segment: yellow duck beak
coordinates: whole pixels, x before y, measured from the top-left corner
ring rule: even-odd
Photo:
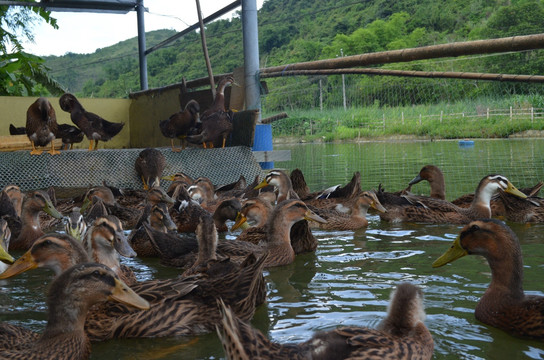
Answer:
[[[247,219],[242,213],[238,212],[235,220],[235,224],[231,227],[231,231],[233,231],[237,229],[243,225],[243,224],[247,224]]]
[[[139,309],[146,310],[150,308],[150,303],[141,297],[125,284],[125,283],[118,279],[115,279],[115,287],[109,297],[112,301],[113,300],[117,301],[123,304],[135,307]]]
[[[255,190],[257,190],[269,185],[267,181],[266,182],[266,178],[262,180],[254,189]]]
[[[312,211],[308,209],[304,215],[304,219],[308,221],[313,221],[324,224],[328,222],[327,221]]]
[[[11,264],[15,261],[13,257],[1,246],[0,247],[0,261],[1,261],[5,263]]]
[[[460,235],[454,241],[451,247],[441,256],[433,262],[432,266],[433,268],[440,267],[456,260],[464,256],[468,255],[467,251],[461,247],[460,242]]]
[[[504,191],[515,196],[525,199],[527,198],[527,195],[526,195],[519,190],[509,181],[508,182],[507,187]]]
[[[383,207],[381,203],[377,203],[373,201],[371,204],[371,207],[376,210],[383,213],[387,212],[387,210]]]
[[[12,277],[28,270],[34,269],[38,267],[38,263],[34,259],[30,252],[31,251],[27,251],[11,265],[2,273],[0,275],[0,279],[6,279]]]

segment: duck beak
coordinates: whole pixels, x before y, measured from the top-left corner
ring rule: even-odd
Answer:
[[[116,231],[115,234],[114,248],[119,252],[119,254],[125,257],[132,258],[137,256],[136,252],[134,251],[130,245],[127,240],[127,238],[123,232],[124,231]]]
[[[372,201],[371,206],[374,209],[378,211],[383,213],[387,212],[387,211],[379,201]]]
[[[509,181],[508,182],[507,187],[504,191],[515,196],[525,199],[527,198],[527,195],[526,195],[519,190]]]
[[[446,264],[454,261],[464,256],[468,255],[467,251],[461,247],[460,242],[460,237],[458,236],[454,241],[451,247],[441,256],[433,262],[432,267],[437,268],[435,267],[440,267]]]
[[[165,176],[161,177],[161,181],[162,180],[174,181],[174,175],[168,175],[170,176]]]
[[[8,264],[13,264],[14,260],[15,261],[13,257],[5,250],[3,246],[0,246],[0,261],[1,261]]]
[[[170,231],[175,231],[177,230],[177,226],[172,219],[169,214],[165,214],[167,215],[163,218],[163,225]]]
[[[423,179],[419,174],[411,180],[408,185],[410,186],[418,183],[422,181]]]
[[[174,204],[175,202],[173,198],[168,195],[169,194],[164,193],[163,196],[162,201],[167,203],[170,204]]]
[[[12,277],[28,270],[34,269],[38,267],[38,263],[34,259],[29,250],[27,252],[25,253],[11,265],[2,273],[0,275],[0,279],[6,279]]]
[[[48,200],[46,203],[45,208],[44,206],[43,211],[55,218],[58,219],[62,219],[63,217],[63,215],[56,209],[52,203]]]
[[[324,224],[328,222],[327,221],[310,210],[309,209],[305,212],[304,217],[304,219],[308,221],[313,221]]]
[[[267,181],[266,182],[266,178],[262,180],[254,189],[255,190],[257,190],[269,185]]]
[[[236,217],[234,225],[231,227],[231,231],[233,231],[237,229],[245,223],[247,222],[247,219],[242,213],[238,212]]]
[[[144,299],[137,294],[125,284],[125,283],[118,279],[115,279],[115,287],[109,297],[109,299],[117,301],[123,304],[135,307],[139,309],[146,310],[150,308],[149,302]]]

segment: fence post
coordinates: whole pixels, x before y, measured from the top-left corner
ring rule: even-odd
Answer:
[[[533,123],[534,117],[534,107],[531,107],[531,123]]]
[[[401,120],[403,126],[404,124],[404,112],[401,112]]]
[[[486,117],[488,121],[490,116],[490,111],[488,107],[486,111]]]
[[[443,109],[440,114],[440,123],[442,123],[443,117]]]
[[[419,124],[421,127],[422,123],[422,114],[419,114]]]
[[[512,123],[513,114],[513,110],[511,105],[510,107],[510,120]]]
[[[323,96],[322,83],[322,79],[319,79],[319,97],[320,107],[320,111],[323,111]]]
[[[383,129],[385,132],[385,114],[384,112],[382,117],[383,121]]]

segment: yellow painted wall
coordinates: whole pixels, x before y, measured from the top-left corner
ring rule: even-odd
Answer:
[[[97,114],[109,121],[116,122],[124,122],[125,126],[119,134],[109,141],[105,142],[99,142],[98,149],[109,148],[131,148],[130,138],[131,126],[129,116],[129,111],[131,100],[126,99],[86,98],[77,98],[86,110]],[[9,135],[9,127],[10,123],[18,127],[24,127],[26,123],[26,112],[28,108],[38,97],[0,97],[0,136],[5,136]],[[73,125],[69,113],[63,111],[59,105],[58,97],[48,98],[56,112],[57,122],[60,124],[65,123]],[[89,142],[85,137],[82,142],[74,145],[74,148],[88,148]]]
[[[170,139],[164,137],[161,132],[159,126],[160,121],[168,118],[173,114],[180,111],[179,88],[174,88],[158,91],[154,91],[148,94],[138,96],[133,99],[129,110],[131,125],[130,140],[133,148],[155,147],[170,146]],[[175,145],[179,147],[179,140],[175,139]]]

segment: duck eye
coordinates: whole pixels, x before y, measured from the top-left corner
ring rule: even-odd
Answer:
[[[472,225],[471,228],[472,231],[476,231],[480,229],[481,228],[477,225]]]

